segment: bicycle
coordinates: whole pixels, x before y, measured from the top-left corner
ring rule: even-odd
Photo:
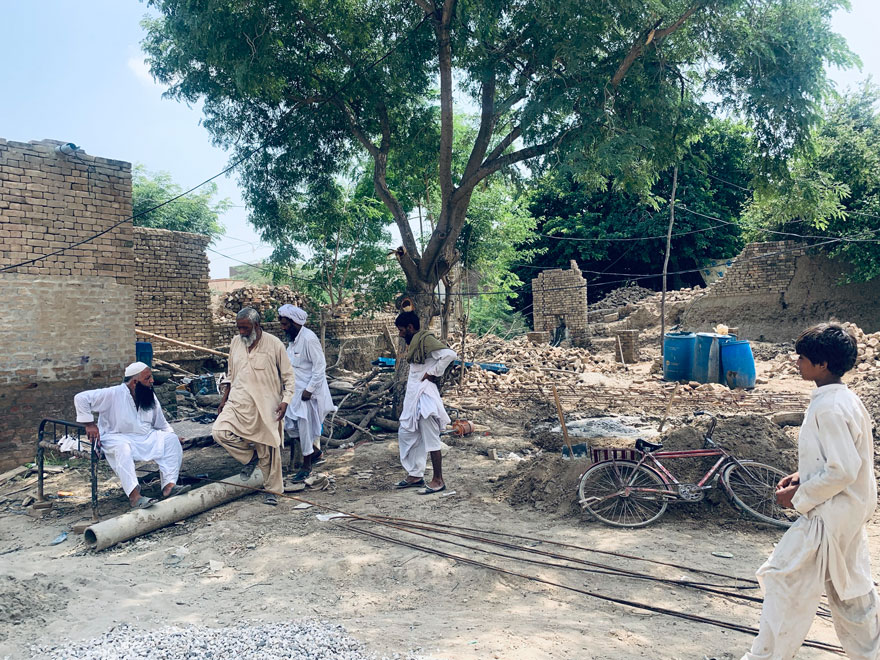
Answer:
[[[635,449],[592,449],[594,463],[581,477],[578,488],[579,504],[597,520],[610,525],[622,527],[640,527],[650,524],[662,516],[670,502],[698,502],[704,498],[706,491],[716,487],[719,479],[725,491],[737,508],[758,520],[784,528],[789,528],[798,514],[777,505],[775,497],[776,485],[786,472],[755,461],[738,459],[713,441],[711,437],[717,423],[716,417],[699,410],[694,416],[706,415],[711,418],[702,449],[671,451],[661,451],[664,445],[637,439]],[[681,483],[662,463],[662,459],[702,458],[719,457],[698,483]]]

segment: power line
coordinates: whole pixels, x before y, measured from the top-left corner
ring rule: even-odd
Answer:
[[[300,107],[302,103],[295,103],[290,109],[282,113],[275,128],[271,129],[263,142],[250,150],[221,171],[191,188],[159,204],[118,221],[109,227],[87,238],[49,253],[18,263],[0,268],[0,273],[38,262],[88,243],[110,232],[123,224],[163,207],[192,192],[229,172],[264,149],[281,125],[282,121]],[[425,23],[429,16],[425,15],[407,34],[396,43],[383,55],[361,71],[357,71],[342,85],[326,98],[319,101],[314,105],[319,106],[327,103],[335,98],[354,82],[357,75],[363,75],[382,62],[389,56]],[[78,160],[89,163],[77,155]]]

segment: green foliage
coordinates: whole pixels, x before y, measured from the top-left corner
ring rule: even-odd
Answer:
[[[226,232],[218,218],[231,207],[229,199],[215,200],[217,189],[214,183],[207,184],[201,188],[154,210],[148,210],[182,193],[182,188],[172,181],[170,174],[166,172],[148,173],[142,165],[136,165],[132,173],[132,201],[135,226],[141,226],[210,235],[213,240]]]
[[[262,239],[275,247],[269,262],[275,267],[275,282],[288,281],[318,301],[330,306],[331,311],[350,297],[354,298],[356,312],[374,311],[391,301],[403,288],[399,271],[388,256],[390,236],[386,228],[391,220],[381,203],[371,197],[353,195],[329,177],[312,183],[303,194],[297,195],[289,201],[279,202],[257,208],[252,216],[252,221],[260,232]]]
[[[539,268],[556,267],[567,268],[570,260],[575,259],[583,270],[634,274],[659,273],[662,268],[669,218],[668,197],[671,191],[672,172],[665,170],[645,197],[617,189],[613,182],[599,189],[592,189],[559,171],[548,173],[539,184],[531,205],[531,211],[536,217],[541,238],[533,244],[543,252],[516,271],[523,279],[535,277]],[[676,212],[669,272],[700,268],[708,258],[722,258],[735,255],[743,246],[738,217],[748,197],[747,187],[751,177],[753,141],[744,125],[715,119],[688,149],[679,166]],[[621,285],[627,276],[587,273],[591,299]],[[673,276],[671,280],[675,286],[699,282],[699,274]],[[659,286],[660,277],[637,280],[643,287]],[[724,184],[719,179],[734,183],[738,188]]]
[[[510,326],[514,321],[509,298],[516,297],[523,282],[512,269],[518,261],[533,259],[537,251],[528,247],[534,239],[535,220],[528,211],[528,198],[518,194],[513,186],[502,179],[496,179],[484,187],[478,187],[471,200],[466,222],[457,244],[462,266],[469,275],[462,283],[462,293],[488,292],[478,296],[466,296],[462,303],[467,313],[471,331],[482,333],[497,321],[501,327]]]
[[[647,199],[668,194],[657,175],[679,161],[682,148],[702,128],[716,105],[707,98],[722,99],[721,106],[754,125],[755,148],[772,164],[801,145],[827,91],[824,64],[846,65],[853,59],[840,38],[829,29],[831,16],[846,0],[577,0],[391,0],[383,4],[358,0],[150,0],[160,17],[145,20],[145,46],[154,76],[169,86],[170,97],[194,103],[203,100],[206,126],[219,144],[245,160],[240,176],[254,209],[293,199],[304,188],[347,170],[357,158],[370,160],[374,189],[398,225],[405,250],[397,255],[411,291],[429,293],[457,260],[455,251],[475,189],[490,176],[525,161],[539,171],[555,165],[574,184]],[[479,108],[479,123],[453,172],[453,81]],[[407,216],[427,178],[437,180],[439,198],[433,231],[425,245],[416,245]],[[647,230],[655,214],[637,220]]]
[[[788,177],[781,181],[773,181],[756,191],[746,217],[759,233],[761,227],[774,227],[800,234],[833,237],[847,237],[845,241],[833,244],[832,254],[842,256],[854,266],[848,278],[853,281],[868,281],[880,275],[880,245],[876,241],[880,235],[880,112],[878,108],[880,88],[868,82],[860,90],[834,99],[827,104],[824,121],[814,132],[809,151],[790,161]]]

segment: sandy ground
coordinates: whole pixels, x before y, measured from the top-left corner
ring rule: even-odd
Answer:
[[[0,514],[0,657],[29,658],[29,646],[90,638],[124,623],[145,629],[171,624],[227,625],[243,621],[273,622],[313,616],[342,624],[378,654],[436,658],[737,659],[752,641],[748,635],[609,603],[557,587],[534,582],[359,534],[344,521],[318,522],[319,507],[296,509],[297,500],[283,499],[277,508],[265,506],[258,495],[249,496],[98,554],[87,550],[76,534],[57,546],[48,545],[57,535],[88,515],[86,471],[68,470],[50,481],[46,491],[72,490],[76,495],[58,500],[51,514],[36,521],[15,505]],[[557,484],[552,469],[577,473],[578,467],[562,464],[551,450],[525,462],[489,460],[485,450],[494,446],[502,455],[536,448],[528,428],[512,417],[487,416],[476,420],[492,427],[491,435],[457,441],[445,458],[445,475],[452,495],[427,497],[388,488],[401,476],[393,439],[332,452],[322,469],[334,476],[336,491],[306,492],[302,496],[318,504],[360,514],[378,514],[492,530],[619,552],[750,578],[782,532],[747,520],[714,499],[668,514],[650,527],[634,530],[614,529],[589,520],[568,506],[549,505],[540,497],[513,507],[510,483],[531,464],[542,464],[547,494]],[[582,589],[753,626],[758,624],[759,606],[644,580],[537,565],[480,553],[395,530],[357,523],[367,529]],[[216,446],[185,452],[184,472],[219,477],[234,473],[238,467]],[[524,545],[676,580],[684,571],[568,549],[560,550],[534,540]],[[125,511],[124,497],[107,473],[102,478],[102,515]],[[830,622],[817,619],[810,637],[837,643]],[[872,561],[880,563],[880,525],[870,526]],[[831,657],[828,653],[804,649],[798,658]],[[730,553],[732,558],[713,556],[713,552]]]

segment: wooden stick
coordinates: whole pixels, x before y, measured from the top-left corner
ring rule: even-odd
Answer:
[[[564,439],[570,453],[570,456],[573,460],[574,456],[572,445],[570,440],[565,422],[564,416],[559,397],[555,384],[553,387],[553,392],[555,403],[563,434]]]
[[[628,371],[628,367],[624,356],[624,352],[622,346],[622,342],[619,334],[616,337],[619,350],[620,354],[621,362],[626,370]]]
[[[168,362],[154,357],[153,362],[159,365],[171,368],[172,369],[187,376],[193,376],[198,377],[198,375],[191,372],[174,363]]]
[[[192,344],[176,340],[160,335],[135,328],[136,334],[155,339],[208,354],[216,355],[221,357],[228,358],[228,354]]]
[[[675,398],[681,383],[676,383],[676,384],[669,398],[665,411],[664,417],[663,417],[659,426],[658,432],[662,432],[665,423],[669,415]]]

